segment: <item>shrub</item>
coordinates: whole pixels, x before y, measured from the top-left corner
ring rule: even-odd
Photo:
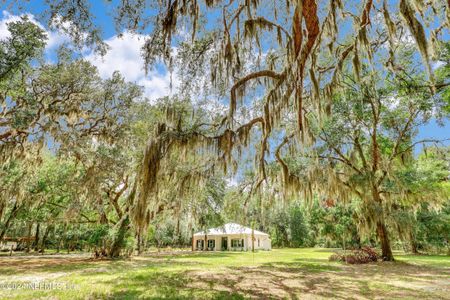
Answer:
[[[342,261],[342,255],[338,254],[339,253],[335,253],[333,254],[329,257],[329,261]]]
[[[365,248],[354,250],[350,250],[349,252],[343,253],[336,253],[332,254],[329,258],[329,261],[340,261],[345,262],[351,264],[363,264],[378,261],[379,257],[378,253],[373,249],[369,247],[363,247]]]
[[[361,249],[366,255],[370,261],[377,261],[380,257],[380,256],[375,250],[371,248],[366,246]]]

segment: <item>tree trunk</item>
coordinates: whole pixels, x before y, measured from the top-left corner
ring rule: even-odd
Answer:
[[[417,247],[417,244],[412,230],[410,230],[409,235],[411,247],[411,250],[412,254],[419,254]]]
[[[176,232],[175,237],[176,235],[177,244],[179,248],[181,243],[180,234],[180,214],[178,213],[177,219]]]
[[[17,202],[15,202],[10,214],[3,225],[2,226],[1,225],[2,229],[0,233],[0,240],[1,242],[6,234],[6,233],[9,228],[11,222],[16,216],[22,206],[18,206],[17,203]]]
[[[377,221],[376,230],[379,241],[381,245],[382,253],[382,259],[385,261],[394,261],[394,259],[391,248],[387,229],[384,222],[384,216],[382,203],[382,199],[380,195],[378,187],[374,183],[372,186],[372,194],[374,202],[381,208],[381,215],[379,221]],[[376,147],[377,147],[376,142],[376,138],[374,141]],[[374,155],[376,154],[378,153],[374,153]],[[374,170],[376,169],[374,166]]]
[[[253,226],[252,227],[252,237],[251,235],[252,241],[252,252],[256,251],[255,250],[254,243],[255,242],[255,238]]]
[[[108,253],[110,258],[114,258],[119,257],[121,249],[122,249],[124,243],[125,237],[126,234],[130,224],[129,218],[127,215],[126,217],[120,220],[120,224],[118,224],[119,228],[117,233],[113,240],[109,253]]]
[[[30,224],[29,222],[28,229],[27,240],[27,244],[26,251],[27,253],[30,252],[31,246],[31,235],[33,224],[32,221]]]
[[[7,205],[3,202],[1,203],[0,204],[0,220],[3,216],[3,213],[6,206]]]
[[[141,231],[139,228],[136,235],[137,248],[136,246],[137,255],[139,255],[142,253],[142,249],[141,245],[142,247],[141,238]]]
[[[45,250],[46,239],[47,239],[49,233],[52,228],[52,225],[48,225],[46,229],[42,238],[41,245],[41,253],[43,254]]]
[[[385,261],[394,261],[394,258],[391,250],[390,243],[387,230],[385,225],[382,221],[378,221],[377,224],[377,234],[381,245],[382,253],[382,259]]]
[[[145,252],[147,248],[146,246],[147,244],[147,237],[145,234],[141,239],[141,246],[142,252]]]
[[[33,246],[34,246],[34,251],[38,251],[39,241],[40,227],[40,223],[37,223],[37,225],[35,233],[35,238]]]
[[[358,232],[356,232],[354,237],[357,249],[361,249],[362,248],[361,244],[361,240],[360,236]]]

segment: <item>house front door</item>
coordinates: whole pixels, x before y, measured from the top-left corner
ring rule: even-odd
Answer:
[[[227,237],[222,237],[222,244],[221,242],[222,248],[221,246],[222,250],[228,250],[228,246],[227,244],[228,240]]]

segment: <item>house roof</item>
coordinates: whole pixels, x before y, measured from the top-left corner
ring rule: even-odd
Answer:
[[[209,235],[220,235],[239,234],[246,234],[251,235],[252,233],[252,229],[248,227],[243,226],[239,224],[233,223],[228,223],[221,226],[214,228],[208,229],[206,234]],[[261,235],[268,236],[268,234],[260,231],[254,230],[254,234],[257,235]],[[196,233],[195,232],[194,236],[205,236],[205,231],[201,231]]]

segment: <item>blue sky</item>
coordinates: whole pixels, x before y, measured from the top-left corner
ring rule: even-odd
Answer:
[[[115,1],[111,4],[105,4],[105,1],[91,1],[92,12],[95,12],[95,22],[102,30],[102,35],[104,40],[111,48],[103,58],[98,56],[90,50],[83,51],[84,57],[98,67],[101,76],[105,78],[109,77],[115,70],[119,70],[129,82],[131,81],[143,86],[147,97],[152,100],[167,95],[172,94],[174,91],[169,88],[171,80],[174,88],[179,84],[176,76],[171,77],[165,68],[160,66],[150,72],[146,75],[143,68],[144,62],[140,55],[140,49],[144,42],[145,36],[141,35],[124,32],[122,38],[118,37],[113,24],[113,19],[111,8],[115,7]],[[34,21],[47,30],[49,38],[46,54],[47,59],[52,60],[55,56],[55,51],[61,43],[69,42],[69,38],[62,33],[48,30],[45,25],[45,20],[42,16],[46,6],[42,0],[33,0],[25,4],[26,9],[19,10],[14,6],[10,7],[0,6],[0,38],[4,37],[6,33],[6,23],[17,18],[26,11]],[[434,120],[421,128],[419,133],[416,139],[425,139],[429,138],[438,139],[446,139],[450,137],[450,124],[447,119],[444,126],[439,126]],[[447,140],[446,144],[450,144]]]
[[[140,54],[140,49],[144,42],[145,37],[141,35],[124,32],[122,38],[118,37],[113,25],[113,18],[106,8],[112,6],[103,4],[103,1],[92,1],[91,4],[96,17],[95,21],[97,25],[101,26],[104,41],[109,45],[110,49],[104,57],[100,57],[90,50],[83,51],[83,56],[97,67],[101,76],[105,78],[110,77],[115,70],[119,70],[126,80],[131,81],[143,86],[145,91],[145,95],[150,99],[154,99],[174,93],[170,88],[171,76],[164,67],[159,66],[146,75],[143,68],[144,62]],[[19,10],[15,7],[0,6],[0,39],[6,35],[6,22],[15,20],[26,11],[32,19],[46,30],[49,38],[46,50],[46,58],[51,61],[55,59],[55,50],[62,44],[70,41],[69,37],[61,32],[51,31],[45,26],[46,20],[42,16],[44,12],[44,8],[43,1],[37,0],[26,4],[26,9]],[[177,78],[172,77],[172,82],[175,87],[177,86]]]

